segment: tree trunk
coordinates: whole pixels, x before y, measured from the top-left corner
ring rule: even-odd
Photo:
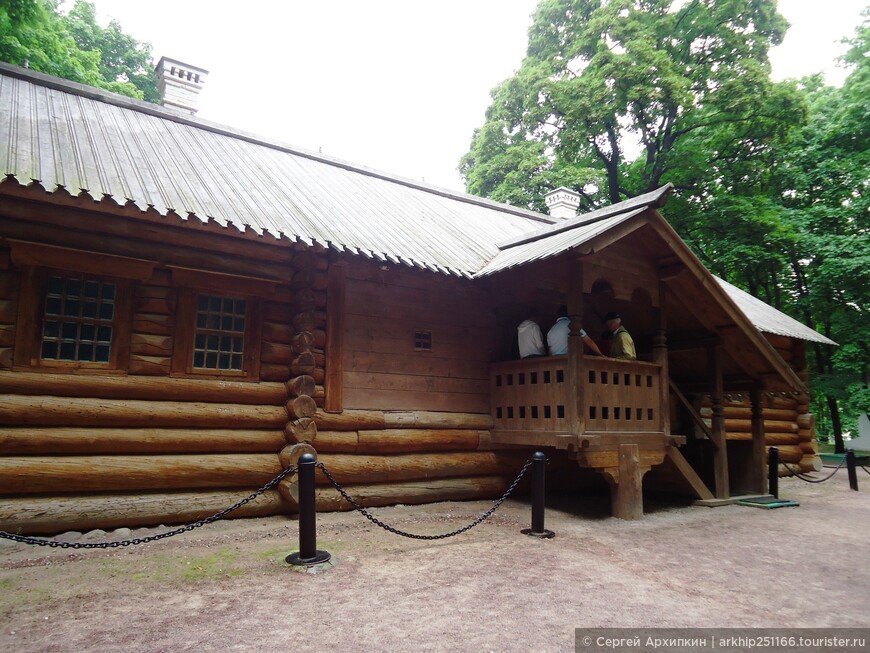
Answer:
[[[841,454],[845,454],[845,448],[842,431],[842,425],[840,417],[838,404],[836,399],[833,395],[827,394],[825,396],[830,414],[832,429],[835,441],[835,453]]]

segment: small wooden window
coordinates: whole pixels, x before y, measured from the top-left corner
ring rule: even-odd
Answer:
[[[428,330],[418,330],[414,332],[414,351],[432,351],[432,332]]]
[[[115,317],[116,283],[80,277],[51,276],[49,280],[44,302],[41,347],[41,360],[46,361],[66,361],[110,364]]]
[[[194,332],[194,342],[192,366],[196,370],[229,370],[242,371],[244,367],[245,336],[246,330],[246,299],[223,297],[215,295],[200,294],[197,301],[197,309]]]
[[[255,298],[182,288],[179,292],[179,299],[176,329],[176,346],[173,357],[172,375],[227,376],[256,380],[259,374],[259,304]]]
[[[44,368],[60,371],[94,371],[123,370],[128,363],[132,296],[132,283],[127,280],[81,273],[41,268],[26,268],[22,274],[21,303],[17,325],[14,363],[15,367]]]

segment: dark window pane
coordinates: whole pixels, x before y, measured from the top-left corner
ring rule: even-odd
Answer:
[[[57,359],[57,343],[53,341],[48,342],[43,342],[42,349],[42,359]]]
[[[111,342],[112,336],[112,327],[106,326],[100,326],[97,330],[97,340],[100,342]]]
[[[91,324],[82,324],[80,330],[80,339],[83,341],[87,341],[91,342],[94,341],[96,333],[96,329],[95,325]]]
[[[213,350],[217,350],[219,346],[219,337],[215,335],[210,335],[212,336],[208,336],[207,345],[208,349]]]
[[[206,360],[205,367],[211,369],[215,369],[217,366],[217,352],[208,352],[206,355]]]
[[[105,320],[112,320],[114,317],[114,304],[109,303],[105,303],[100,306],[100,319]]]
[[[71,316],[78,317],[80,314],[80,302],[76,299],[66,298],[64,302],[63,311],[63,315],[67,316]]]
[[[204,367],[204,352],[200,351],[196,351],[194,354],[194,362],[193,364],[195,368],[200,368]]]
[[[91,344],[81,343],[79,346],[79,360],[86,361],[94,361],[94,346]]]
[[[110,347],[107,345],[96,345],[96,354],[95,358],[96,362],[108,362],[110,359]]]
[[[221,298],[216,296],[209,296],[209,310],[213,312],[220,312],[221,303]]]
[[[77,339],[78,335],[78,325],[75,323],[62,323],[61,329],[62,337],[65,339],[69,339],[73,340]]]
[[[233,327],[233,319],[231,315],[224,315],[221,321],[221,330],[226,331],[231,331]]]
[[[48,284],[48,292],[54,294],[61,294],[63,289],[63,279],[59,277],[50,277]]]
[[[203,313],[198,313],[196,321],[196,328],[201,329],[206,328],[207,316]]]
[[[243,352],[243,346],[244,342],[243,338],[235,337],[233,340],[233,351],[239,353]]]
[[[223,312],[228,313],[232,313],[234,304],[233,300],[226,297],[223,301]]]
[[[85,318],[93,319],[97,317],[97,303],[93,301],[84,301],[82,307],[82,317]]]
[[[244,332],[245,328],[245,317],[237,317],[234,322],[233,330],[237,332]]]
[[[231,338],[227,336],[220,336],[220,343],[218,349],[223,352],[229,351],[231,348]]]
[[[219,368],[223,370],[230,369],[230,358],[231,360],[230,354],[222,353],[219,357]]]
[[[232,369],[241,370],[242,368],[242,356],[239,354],[232,354]]]
[[[66,285],[65,292],[68,297],[76,297],[80,296],[81,286],[81,279],[66,279]]]
[[[103,283],[102,286],[102,298],[105,300],[114,300],[116,293],[116,289],[114,284],[110,283]]]
[[[208,314],[208,319],[207,328],[211,329],[216,330],[220,328],[220,315],[216,313]]]
[[[199,311],[204,311],[208,309],[209,299],[208,295],[199,295],[197,303],[197,307]]]
[[[235,302],[235,308],[234,312],[237,314],[244,314],[246,310],[246,300],[242,299],[236,299]]]
[[[62,342],[60,347],[60,351],[59,358],[63,360],[75,360],[76,346],[75,342]]]
[[[61,305],[61,299],[58,297],[54,297],[50,296],[46,298],[46,306],[45,311],[47,315],[60,315]]]
[[[83,296],[89,298],[94,298],[94,299],[99,297],[99,293],[100,283],[93,281],[85,281],[84,286],[83,292]]]
[[[198,349],[204,349],[206,344],[206,336],[200,333],[196,334],[195,341],[195,347]]]
[[[54,321],[46,321],[44,324],[43,336],[47,338],[54,338],[58,337],[59,333],[59,323]]]

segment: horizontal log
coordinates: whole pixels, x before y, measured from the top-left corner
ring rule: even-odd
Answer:
[[[799,428],[798,431],[799,439],[802,441],[811,441],[815,440],[815,429],[803,429]]]
[[[764,420],[764,428],[765,432],[792,432],[797,433],[798,427],[796,422],[791,422],[775,420]],[[752,428],[752,424],[751,420],[743,419],[728,419],[724,419],[726,432],[751,432]],[[704,421],[708,427],[712,428],[712,420],[706,418]]]
[[[764,420],[796,421],[798,416],[797,412],[791,409],[776,409],[764,408],[762,415]],[[752,419],[752,409],[748,406],[729,406],[723,408],[723,414],[726,419]],[[701,416],[708,418],[712,416],[712,407],[702,407],[700,411]]]
[[[778,445],[777,447],[780,460],[785,461],[783,462],[796,464],[800,462],[804,454],[799,445]]]
[[[295,294],[297,310],[301,312],[312,311],[318,308],[325,308],[327,304],[327,297],[325,292],[306,288],[307,289],[299,289]]]
[[[466,429],[388,429],[384,430],[338,431],[318,431],[312,443],[319,452],[335,452],[365,454],[384,454],[445,451],[475,450],[479,447],[481,431]]]
[[[156,379],[133,377],[31,373],[27,372],[0,372],[0,393],[117,399],[201,401],[218,403],[280,405],[286,400],[286,391],[281,383],[250,383],[225,380],[178,378]]]
[[[497,498],[505,492],[513,479],[506,476],[478,476],[467,478],[458,478],[403,482],[384,484],[348,485],[343,488],[356,502],[365,507],[376,507],[403,504],[412,505],[445,501],[465,501]],[[316,510],[322,512],[351,510],[352,506],[332,487],[318,487],[315,491]],[[283,481],[278,487],[291,511],[298,512],[298,505],[295,489],[289,482]],[[442,525],[437,533],[451,529]],[[430,528],[419,532],[423,535]]]
[[[260,367],[260,378],[262,381],[273,382],[285,382],[290,376],[290,368],[286,365],[275,365],[262,363]]]
[[[248,495],[245,489],[230,491],[209,491],[190,493],[128,494],[87,496],[0,498],[0,530],[28,535],[53,535],[71,530],[84,531],[95,529],[109,530],[124,527],[136,527],[192,523],[211,516],[235,504]],[[270,490],[227,515],[227,519],[265,517],[289,512],[290,508],[282,498],[278,490]]]
[[[293,351],[290,345],[273,342],[263,341],[261,345],[261,358],[262,362],[274,365],[278,365],[289,366],[294,357]]]
[[[164,315],[170,315],[174,313],[176,302],[175,297],[157,297],[141,296],[135,298],[134,309],[136,313],[144,313]]]
[[[810,429],[814,428],[815,424],[815,418],[813,414],[809,413],[805,413],[797,416],[797,423],[800,428],[806,429]]]
[[[315,418],[320,430],[359,430],[393,428],[471,429],[476,430],[488,430],[494,427],[492,418],[489,414],[418,411],[386,411],[349,409],[339,413],[329,413],[318,411]]]
[[[765,433],[765,444],[769,446],[792,445],[799,445],[799,439],[796,433],[770,432],[772,433]],[[751,441],[753,438],[751,432],[729,432],[725,435],[727,440],[738,441]]]
[[[292,327],[287,323],[271,322],[267,321],[263,323],[262,334],[262,339],[271,343],[290,344],[292,336]]]
[[[287,325],[291,325],[291,319],[293,312],[289,304],[271,301],[267,301],[262,303],[262,313],[264,321]]]
[[[6,455],[63,454],[112,454],[157,453],[171,454],[186,453],[237,453],[279,452],[285,443],[283,430],[176,429],[136,428],[137,429],[34,427],[0,427],[0,450]]]
[[[277,454],[218,454],[212,455],[192,454],[188,455],[126,456],[0,457],[0,494],[112,492],[167,490],[181,490],[205,488],[260,487],[273,479],[282,470]]]
[[[0,324],[13,324],[16,322],[18,311],[18,303],[16,300],[4,299],[0,299]]]
[[[371,455],[322,454],[319,458],[339,484],[373,483],[482,475],[518,473],[525,458],[524,454],[513,455],[501,452],[465,452],[461,453],[444,453],[395,455],[389,456]],[[319,468],[316,483],[323,485],[330,483]]]
[[[11,425],[62,426],[137,427],[242,428],[283,428],[287,420],[284,406],[259,406],[189,402],[152,401],[41,396],[6,395],[0,395],[0,424]]]
[[[817,454],[819,450],[818,442],[814,441],[802,441],[798,443],[801,449],[804,453],[805,458],[808,454],[812,456]]]
[[[0,369],[11,369],[13,364],[13,353],[14,349],[12,347],[8,347],[4,348],[0,347]]]

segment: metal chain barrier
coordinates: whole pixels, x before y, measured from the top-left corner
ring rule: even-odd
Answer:
[[[840,463],[829,475],[821,479],[815,479],[805,476],[800,470],[794,471],[786,461],[781,461],[781,464],[796,477],[808,483],[820,483],[828,480],[831,478],[842,468],[845,463],[845,459],[840,462]]]
[[[870,474],[870,470],[868,470],[868,468],[862,465],[859,466],[867,473]]]
[[[490,517],[513,492],[534,460],[529,459],[524,465],[515,479],[502,497],[498,499],[490,509],[466,526],[450,532],[436,535],[422,535],[409,533],[388,525],[374,516],[349,495],[330,473],[322,462],[315,465],[320,468],[328,479],[347,502],[374,524],[394,534],[412,539],[425,540],[436,540],[448,538],[465,532],[478,525]]]
[[[141,544],[163,539],[193,530],[216,521],[224,517],[228,514],[252,501],[267,491],[275,487],[281,481],[296,472],[296,467],[290,466],[268,483],[237,503],[219,512],[212,516],[173,530],[156,535],[119,541],[98,543],[59,542],[51,540],[26,536],[0,531],[0,538],[33,545],[79,549],[101,549],[123,547]]]

